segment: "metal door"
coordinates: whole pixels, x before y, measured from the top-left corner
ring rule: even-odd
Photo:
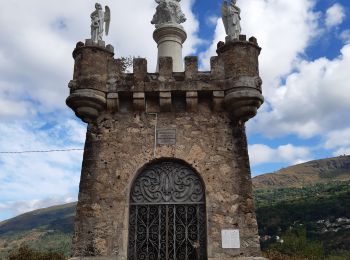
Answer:
[[[205,205],[205,193],[202,181],[196,172],[189,167],[177,162],[160,162],[146,167],[137,177],[132,188],[130,198],[129,237],[128,252],[128,260],[203,260],[207,259],[206,250],[206,228]]]

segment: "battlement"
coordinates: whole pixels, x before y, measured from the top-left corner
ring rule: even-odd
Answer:
[[[152,72],[148,72],[147,60],[142,58],[134,58],[133,69],[134,73],[123,73],[120,69],[121,63],[121,59],[113,59],[116,64],[116,72],[119,74],[126,74],[124,75],[129,81],[133,76],[139,81],[147,76],[153,79],[157,75],[168,79],[172,78],[176,81],[195,80],[201,80],[201,76],[207,81],[208,77],[211,79],[224,79],[225,75],[221,72],[224,70],[224,64],[219,60],[219,56],[211,57],[210,64],[210,71],[198,71],[198,57],[194,56],[187,56],[184,60],[185,68],[184,72],[173,72],[173,66],[171,57],[160,57],[159,62],[159,72],[156,73]],[[250,37],[248,41],[245,35],[240,35],[239,39],[236,39],[227,43],[221,42],[217,43],[217,52],[220,53],[234,46],[243,46],[244,48],[251,47],[255,48],[259,54],[261,50],[255,37]],[[78,42],[74,51],[73,52],[73,57],[75,60],[78,54],[82,49],[89,48],[109,53],[114,56],[114,48],[111,44],[105,45],[105,41],[100,41],[96,45],[92,40],[88,39],[84,42]],[[197,76],[200,76],[198,79]]]
[[[147,60],[142,58],[133,59],[133,73],[124,73],[121,59],[114,59],[114,46],[106,45],[102,40],[95,44],[89,39],[85,43],[79,42],[73,52],[75,63],[73,80],[69,83],[70,95],[67,99],[67,103],[76,113],[78,117],[87,122],[95,120],[101,112],[106,111],[112,113],[125,113],[137,111],[144,112],[171,112],[182,111],[195,112],[203,108],[213,112],[224,111],[229,112],[231,119],[246,121],[255,115],[257,109],[263,102],[261,87],[262,82],[259,76],[258,63],[258,57],[261,50],[257,43],[256,38],[252,37],[247,41],[245,35],[241,35],[239,39],[225,43],[219,41],[217,50],[218,56],[212,57],[210,61],[210,71],[199,71],[198,58],[194,56],[185,57],[184,62],[185,67],[184,72],[173,72],[173,61],[171,57],[160,57],[158,61],[159,71],[155,73],[148,73]]]

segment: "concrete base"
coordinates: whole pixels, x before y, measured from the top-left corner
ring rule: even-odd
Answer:
[[[68,259],[70,260],[124,260],[124,258],[122,259],[118,258],[115,256],[113,257],[76,257]]]
[[[208,260],[268,260],[267,258],[263,257],[235,257],[231,258],[208,258]]]
[[[122,258],[114,256],[115,257],[77,257],[71,258],[68,260],[126,260],[124,257]],[[208,260],[268,260],[267,258],[259,257],[236,257],[232,258],[208,258]]]

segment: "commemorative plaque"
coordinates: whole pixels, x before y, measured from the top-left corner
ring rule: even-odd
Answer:
[[[225,249],[236,249],[240,248],[240,241],[239,230],[223,230],[221,231],[222,237],[222,248]]]
[[[157,145],[172,145],[176,144],[176,129],[158,129],[157,132]]]

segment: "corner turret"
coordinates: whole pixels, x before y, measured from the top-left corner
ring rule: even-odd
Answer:
[[[241,121],[246,122],[257,114],[257,109],[261,106],[264,101],[262,94],[262,81],[259,75],[259,70],[258,59],[261,49],[258,45],[256,38],[252,37],[247,41],[245,35],[240,35],[239,38],[225,43],[219,42],[217,50],[219,57],[223,61],[225,80],[225,107],[231,119],[235,121]]]
[[[72,109],[73,109],[77,116],[85,122],[91,122],[95,120],[101,112],[105,110],[106,106],[106,99],[108,75],[108,69],[110,66],[110,62],[113,62],[114,51],[113,47],[110,45],[105,46],[104,41],[99,41],[97,45],[91,40],[86,40],[86,43],[78,42],[74,51],[73,52],[73,57],[75,61],[73,80],[69,82],[70,94],[66,101],[67,105]]]

